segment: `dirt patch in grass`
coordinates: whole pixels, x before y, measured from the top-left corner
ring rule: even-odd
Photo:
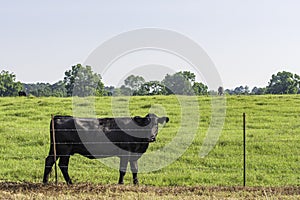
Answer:
[[[127,199],[201,199],[229,199],[233,198],[240,199],[251,199],[279,198],[283,199],[300,198],[300,187],[297,186],[293,187],[203,187],[199,186],[193,187],[186,187],[182,186],[174,187],[140,186],[103,185],[99,185],[87,183],[76,184],[71,186],[61,183],[57,185],[53,184],[45,185],[37,183],[26,183],[4,182],[0,182],[0,199],[73,199],[77,198],[84,199],[120,199],[118,198]]]

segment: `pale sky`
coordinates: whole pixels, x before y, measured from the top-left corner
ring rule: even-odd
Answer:
[[[54,83],[63,79],[65,71],[75,64],[84,62],[92,51],[107,40],[123,32],[147,27],[151,27],[172,30],[184,35],[196,42],[202,47],[214,63],[220,75],[225,88],[234,88],[241,85],[250,87],[257,86],[263,87],[267,85],[271,75],[284,70],[300,74],[300,0],[169,0],[153,0],[149,1],[143,0],[111,0],[107,1],[101,0],[69,0],[65,1],[51,0],[40,1],[28,0],[24,1],[10,0],[0,0],[0,70],[5,70],[15,73],[18,81],[27,83],[44,82]],[[103,82],[107,85],[112,84],[106,77]]]

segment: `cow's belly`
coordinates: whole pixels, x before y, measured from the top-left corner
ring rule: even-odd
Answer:
[[[94,143],[89,143],[91,144],[87,144],[73,147],[73,154],[76,153],[82,155],[91,159],[104,158],[109,157],[118,156],[118,157],[125,154],[129,154],[126,152],[122,152],[122,150],[120,150],[120,148],[113,144],[112,143],[108,144]]]

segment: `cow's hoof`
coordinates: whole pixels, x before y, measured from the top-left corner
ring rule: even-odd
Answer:
[[[118,182],[119,185],[124,185],[124,182]]]
[[[45,180],[44,178],[43,183],[43,185],[48,185],[48,180],[47,179]]]
[[[134,185],[138,185],[139,183],[138,179],[134,179],[133,181]]]

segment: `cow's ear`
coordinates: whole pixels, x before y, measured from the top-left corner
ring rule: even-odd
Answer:
[[[167,117],[162,117],[158,119],[158,123],[162,124],[165,123],[169,122],[169,118]]]

